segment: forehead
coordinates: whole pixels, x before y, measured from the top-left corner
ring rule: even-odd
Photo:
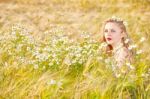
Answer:
[[[117,23],[113,22],[110,22],[106,23],[104,28],[107,29],[120,29],[120,28]]]

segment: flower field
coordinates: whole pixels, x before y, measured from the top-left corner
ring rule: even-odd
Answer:
[[[43,0],[39,1],[33,0],[0,0],[0,52],[0,99],[150,99],[150,53],[149,55],[150,48],[149,44],[150,42],[150,22],[148,21],[150,17],[150,0],[129,0],[131,1],[123,0],[110,0],[112,1],[104,0]],[[117,16],[126,21],[127,25],[127,30],[132,41],[132,43],[129,48],[135,51],[135,59],[134,64],[126,63],[126,66],[131,70],[127,74],[123,75],[124,68],[118,71],[114,71],[111,63],[113,60],[109,59],[102,49],[107,45],[101,42],[103,21],[114,15]]]

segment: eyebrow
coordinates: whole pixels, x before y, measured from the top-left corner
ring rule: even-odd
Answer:
[[[107,30],[108,32],[108,29],[104,29],[105,32]]]
[[[111,30],[116,30],[114,29],[110,29]],[[108,30],[108,29],[104,29],[104,30]]]

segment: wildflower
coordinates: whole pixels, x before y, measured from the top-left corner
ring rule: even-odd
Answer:
[[[97,59],[100,61],[103,60],[103,57],[99,56]]]
[[[80,53],[75,56],[80,58],[81,56],[81,54]]]
[[[73,64],[77,62],[76,60],[73,60],[72,63]]]
[[[52,62],[50,62],[49,65],[50,66],[54,65],[54,63]]]
[[[51,52],[50,51],[52,50],[48,47],[46,47],[42,50],[47,51]]]
[[[120,18],[115,16],[112,16],[111,19],[118,21],[122,21],[124,25],[127,26],[128,26],[128,24],[125,20],[124,22],[123,19]]]
[[[115,75],[118,79],[121,75],[120,73],[116,73]]]
[[[29,47],[27,47],[27,51],[30,51],[32,49]]]
[[[145,36],[144,38],[143,36],[140,40],[140,42],[142,42],[146,40]]]
[[[65,58],[64,63],[68,65],[71,65],[71,62],[69,58],[67,58],[69,57]]]
[[[81,37],[85,38],[89,38],[90,36],[90,34],[84,33],[83,34],[82,32]]]
[[[126,72],[126,70],[122,69],[121,68],[121,73],[125,74]]]
[[[129,39],[126,39],[124,43],[126,43],[126,45],[129,41]]]
[[[56,58],[56,54],[55,53],[51,56],[54,58]]]
[[[101,45],[99,46],[99,50],[100,49],[107,46],[107,43],[101,43]]]
[[[87,54],[87,51],[85,50],[82,51],[83,54]]]
[[[38,69],[38,65],[36,63],[34,66],[34,69]]]
[[[81,65],[83,62],[83,60],[81,59],[78,61]]]
[[[17,32],[13,31],[10,33],[14,36],[17,34],[15,33]]]
[[[142,50],[138,50],[136,54],[141,54],[143,51]]]
[[[59,61],[56,61],[57,66],[59,63]]]
[[[8,63],[6,61],[5,64],[4,62],[5,66],[8,66]]]
[[[137,47],[137,45],[135,44],[131,45],[127,48],[130,50]]]
[[[141,76],[144,77],[145,75],[144,76],[143,72]]]
[[[114,70],[114,73],[116,69],[116,65],[115,67],[113,63],[111,66],[113,72]]]
[[[49,85],[53,85],[56,84],[56,80],[51,79],[50,82],[46,83]]]
[[[43,69],[46,69],[46,66],[43,66]]]
[[[107,64],[110,63],[110,59],[105,59],[105,63]]]
[[[145,73],[141,73],[143,74],[140,76],[147,78],[148,78],[149,74]]]
[[[136,44],[131,46],[134,48],[138,47],[137,46]]]
[[[62,86],[62,82],[60,81],[58,82],[57,83],[57,84],[59,87]]]
[[[118,21],[122,21],[122,19],[115,16],[112,16],[111,19]]]
[[[45,53],[41,53],[43,54],[38,54],[40,55],[36,56],[40,61],[44,61],[48,59],[48,55]]]
[[[128,26],[128,23],[125,21],[123,21],[123,24],[126,26]]]
[[[134,68],[136,67],[134,67],[128,62],[125,64],[132,70],[136,69]]]

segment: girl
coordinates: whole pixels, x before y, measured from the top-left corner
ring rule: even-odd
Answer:
[[[133,53],[132,49],[129,49],[129,46],[130,40],[127,33],[125,25],[125,21],[124,23],[121,19],[113,17],[114,18],[111,18],[105,21],[103,29],[103,42],[107,43],[107,45],[105,51],[108,56],[112,56],[114,60],[115,64],[113,66],[114,69],[120,69],[125,65],[127,64],[124,64],[128,62],[128,64],[133,62]]]

